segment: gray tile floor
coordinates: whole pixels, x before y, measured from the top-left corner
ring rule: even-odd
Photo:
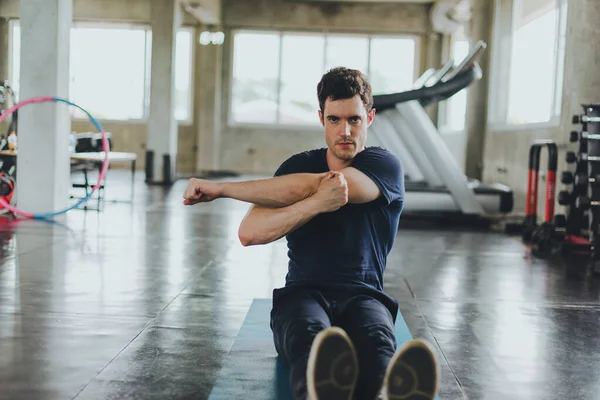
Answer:
[[[244,248],[237,242],[237,227],[248,206],[227,199],[188,208],[182,205],[183,179],[170,189],[146,187],[140,174],[134,204],[108,204],[103,212],[73,210],[57,223],[26,221],[0,224],[0,399],[206,399],[253,298],[269,298],[272,289],[282,284],[286,270],[286,249],[284,240],[267,246]],[[599,279],[587,276],[583,270],[532,258],[520,242],[501,233],[403,228],[387,264],[386,290],[400,301],[402,312],[414,336],[431,340],[442,362],[442,399],[599,399],[600,333]],[[115,173],[109,198],[128,192],[127,175]]]

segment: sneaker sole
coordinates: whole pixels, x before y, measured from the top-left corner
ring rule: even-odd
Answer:
[[[332,327],[319,332],[315,338],[309,356],[307,370],[307,391],[311,400],[351,400],[353,395],[358,377],[358,361],[354,347],[346,332],[336,327]]]
[[[420,339],[413,339],[399,351],[396,353],[390,362],[384,383],[384,387],[386,391],[386,400],[433,400],[438,390],[438,380],[439,374],[436,357],[427,343]]]

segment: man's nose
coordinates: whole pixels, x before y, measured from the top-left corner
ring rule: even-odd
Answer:
[[[351,136],[351,127],[349,123],[347,122],[343,122],[340,131],[340,135],[346,137]]]

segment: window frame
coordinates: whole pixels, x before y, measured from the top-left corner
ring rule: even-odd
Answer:
[[[441,135],[446,135],[459,134],[465,132],[467,128],[465,120],[465,126],[462,130],[452,129],[449,122],[449,106],[448,102],[452,100],[453,96],[443,101],[439,102],[438,109],[438,129]],[[454,44],[458,41],[467,41],[471,49],[473,45],[473,42],[469,36],[462,30],[460,30],[448,36],[443,44],[443,52],[445,56],[443,64],[455,57],[454,50]],[[467,102],[468,100],[470,86],[462,90],[466,90]],[[468,112],[468,105],[467,110]]]
[[[135,124],[146,123],[149,121],[151,70],[151,47],[148,38],[148,33],[153,31],[150,24],[142,23],[113,22],[93,21],[83,20],[81,21],[73,20],[72,28],[116,29],[140,30],[145,32],[145,63],[144,67],[145,81],[143,97],[144,107],[143,118],[116,119],[112,118],[98,120],[106,123],[127,124]],[[196,30],[195,26],[181,25],[177,31],[185,31],[189,32],[191,36],[190,47],[190,96],[188,104],[188,119],[176,120],[179,126],[190,126],[194,123],[195,77],[195,72],[196,45],[197,39]],[[15,24],[20,26],[20,19],[16,18],[11,18],[8,22],[9,29],[8,38],[8,71],[9,83],[14,81],[13,59],[14,49],[14,37],[13,32]],[[72,121],[84,121],[88,119],[86,118],[71,116]]]
[[[516,11],[515,4],[523,0],[494,0],[493,42],[497,45],[493,46],[491,57],[490,90],[488,109],[488,130],[497,132],[521,130],[554,128],[560,126],[562,115],[561,105],[563,98],[564,73],[566,61],[565,52],[568,8],[568,0],[555,0],[558,11],[558,20],[556,50],[554,62],[554,85],[551,115],[547,121],[522,123],[513,123],[508,120],[509,96],[509,85],[505,84],[510,80],[510,73],[512,61],[512,49],[515,15]]]
[[[286,34],[317,35],[325,37],[324,54],[324,59],[326,62],[327,46],[327,36],[334,36],[357,37],[366,38],[369,42],[367,56],[367,74],[370,74],[371,66],[371,40],[374,38],[406,38],[414,40],[415,45],[413,82],[418,78],[420,64],[421,50],[421,36],[417,34],[395,33],[360,32],[355,33],[339,31],[320,31],[296,29],[263,29],[241,28],[232,28],[226,36],[226,44],[228,48],[227,56],[229,60],[227,70],[228,79],[227,86],[227,103],[226,108],[227,112],[226,121],[228,128],[237,129],[259,129],[268,130],[304,132],[313,133],[322,131],[322,127],[318,122],[313,125],[305,124],[283,124],[278,122],[270,123],[236,122],[233,118],[234,53],[235,53],[234,45],[235,35],[239,33],[268,34],[277,34],[279,37],[279,49],[277,95],[278,101],[278,108],[280,103],[281,83],[282,49],[282,35]],[[315,110],[315,121],[318,121],[316,112]]]

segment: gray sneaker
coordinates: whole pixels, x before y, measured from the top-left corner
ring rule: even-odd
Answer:
[[[439,369],[436,357],[428,343],[421,339],[412,339],[405,344],[393,357],[388,366],[385,376],[380,396],[381,400],[433,400],[438,390]]]
[[[311,347],[307,368],[307,388],[309,400],[351,400],[353,395],[358,377],[358,361],[354,347],[345,331],[337,327],[331,327],[321,331],[315,338]]]

